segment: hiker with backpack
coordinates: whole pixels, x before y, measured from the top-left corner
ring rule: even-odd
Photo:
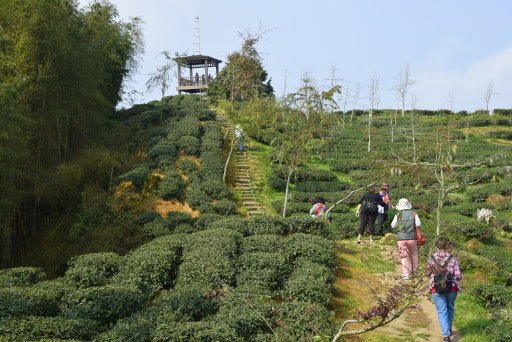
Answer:
[[[239,124],[237,124],[234,131],[235,138],[238,144],[239,153],[245,151],[245,141],[244,143],[245,137],[245,133]]]
[[[398,212],[395,216],[391,224],[392,228],[397,230],[397,243],[402,269],[402,278],[405,280],[409,280],[417,269],[418,265],[418,249],[416,227],[421,227],[421,222],[418,216],[412,208],[412,204],[406,198],[401,198],[396,206]]]
[[[454,245],[447,237],[439,236],[435,242],[436,251],[431,257],[427,263],[427,273],[430,277],[429,289],[436,308],[438,318],[443,338],[443,342],[451,342],[450,337],[452,333],[452,327],[455,309],[455,302],[458,291],[460,291],[460,283],[462,276],[458,262],[454,256],[450,253]]]
[[[382,198],[376,191],[377,189],[375,185],[370,185],[366,194],[363,195],[356,210],[356,216],[360,218],[360,225],[358,231],[358,236],[356,242],[358,244],[362,243],[361,238],[367,227],[369,234],[369,242],[373,244],[373,239],[375,224],[378,214],[378,205],[384,206],[385,204],[382,199]]]
[[[384,206],[378,205],[378,214],[376,227],[375,231],[375,235],[380,236],[384,236],[384,223],[387,221],[389,208],[394,208],[390,201],[391,199],[389,193],[389,184],[383,183],[380,188],[379,194],[382,198],[385,204]]]
[[[327,220],[328,220],[329,223],[332,222],[332,216],[329,211],[329,213],[327,213],[327,208],[325,204],[325,199],[322,197],[316,197],[311,208],[309,213],[311,217],[316,218]]]

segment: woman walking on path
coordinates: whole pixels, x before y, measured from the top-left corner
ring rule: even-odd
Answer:
[[[436,252],[432,256],[427,265],[427,271],[430,276],[429,288],[435,305],[440,326],[443,338],[443,342],[450,342],[450,337],[452,333],[452,327],[455,309],[455,301],[459,290],[460,292],[460,283],[462,276],[458,262],[450,252],[453,247],[453,243],[447,238],[440,236],[435,241]]]
[[[378,205],[378,214],[376,227],[375,231],[375,235],[382,236],[384,235],[384,224],[388,218],[388,212],[390,208],[394,208],[390,201],[391,199],[389,193],[389,184],[383,183],[380,188],[380,192],[379,193],[382,198],[385,204],[384,206]]]
[[[356,241],[357,245],[361,243],[361,237],[364,233],[367,227],[369,232],[369,242],[372,243],[373,239],[375,224],[376,219],[378,215],[378,206],[384,206],[385,204],[380,194],[376,193],[376,185],[372,185],[368,188],[368,192],[364,195],[362,197],[356,210],[356,214],[360,219],[360,225],[358,231],[358,236]]]
[[[418,253],[417,246],[416,227],[421,227],[421,222],[417,214],[412,209],[411,203],[407,199],[403,198],[399,200],[396,208],[399,212],[395,216],[391,224],[392,229],[397,228],[397,242],[402,268],[402,277],[406,280],[410,279],[418,267]]]

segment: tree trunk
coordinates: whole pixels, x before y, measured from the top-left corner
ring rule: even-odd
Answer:
[[[285,218],[286,216],[287,203],[289,190],[289,185],[292,173],[293,173],[293,168],[290,168],[289,172],[288,173],[286,185],[285,196],[283,208],[282,217]]]

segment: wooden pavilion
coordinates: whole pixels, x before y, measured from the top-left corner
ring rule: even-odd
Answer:
[[[193,93],[205,92],[208,87],[208,84],[212,82],[219,74],[219,65],[222,61],[209,56],[199,55],[188,56],[178,57],[173,60],[177,63],[178,71],[178,87],[177,85],[178,94],[181,94],[182,92]],[[182,77],[182,68],[187,68],[189,72],[187,77]],[[209,68],[212,68],[215,67],[215,76],[213,77],[209,71]]]

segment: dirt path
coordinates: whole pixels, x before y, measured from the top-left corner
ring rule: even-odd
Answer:
[[[336,291],[333,305],[338,308],[337,317],[339,321],[352,317],[358,307],[361,311],[369,308],[375,301],[376,295],[384,293],[397,281],[397,277],[401,274],[401,267],[396,263],[397,257],[397,252],[394,246],[384,246],[377,244],[371,247],[369,244],[355,245],[353,241],[340,241],[338,245],[339,268],[336,274],[335,287]],[[345,338],[345,341],[368,341],[372,342],[401,341],[412,341],[416,342],[427,341],[442,341],[442,338],[435,308],[428,295],[420,296],[415,306],[406,310],[400,317],[386,326],[377,329],[367,334]],[[459,341],[461,337],[457,334],[452,337],[452,341]]]

